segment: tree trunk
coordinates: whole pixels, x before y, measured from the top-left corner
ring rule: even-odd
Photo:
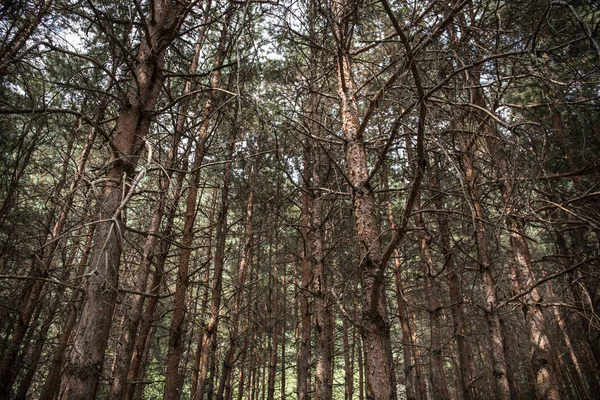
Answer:
[[[138,53],[138,66],[135,72],[137,78],[127,97],[126,110],[118,118],[113,144],[115,150],[109,164],[102,195],[98,201],[100,205],[90,267],[85,288],[86,299],[61,387],[60,399],[91,399],[95,398],[101,375],[119,281],[119,270],[125,221],[123,213],[136,182],[132,186],[127,180],[132,179],[137,160],[143,149],[143,141],[149,129],[151,118],[162,84],[162,69],[166,48],[172,41],[187,9],[178,3],[173,9],[167,1],[156,1],[153,5],[154,17],[147,27],[148,36],[143,38]]]
[[[139,268],[136,290],[142,293],[146,291],[151,268],[154,258],[154,250],[158,242],[158,236],[165,211],[168,194],[173,176],[173,171],[177,164],[178,152],[181,137],[184,130],[185,118],[189,104],[184,101],[179,110],[179,116],[177,120],[166,167],[166,176],[162,175],[160,181],[160,194],[152,218],[151,223],[143,250],[141,264]],[[125,392],[127,375],[135,346],[136,336],[143,311],[145,297],[136,293],[132,298],[124,322],[124,333],[118,344],[118,350],[116,358],[116,369],[113,374],[113,382],[108,398],[116,400],[123,398]],[[197,70],[199,56],[204,38],[204,30],[201,30],[196,43],[189,70],[190,74],[194,74]],[[191,92],[191,83],[187,80],[183,91],[185,96]],[[180,196],[173,201],[177,204]],[[175,192],[179,192],[176,187]]]
[[[249,191],[247,203],[245,224],[246,230],[244,236],[243,245],[238,269],[233,300],[233,309],[231,313],[231,321],[229,347],[223,360],[222,373],[221,371],[219,385],[216,397],[217,400],[223,400],[225,386],[230,377],[233,367],[234,355],[237,350],[239,337],[239,324],[242,308],[242,301],[245,293],[244,288],[246,281],[246,277],[249,273],[252,274],[252,249],[254,225],[253,224],[254,200],[254,190],[256,175],[256,161],[255,159],[250,167],[248,189]]]
[[[201,301],[200,311],[201,321],[196,344],[197,348],[192,369],[192,380],[190,392],[192,398],[198,392],[198,388],[200,369],[200,365],[203,352],[202,346],[206,329],[205,320],[205,316],[208,305],[210,286],[210,276],[211,270],[210,265],[212,260],[213,240],[214,229],[213,228],[213,223],[217,207],[217,196],[218,192],[216,188],[212,191],[210,212],[209,214],[210,228],[207,233],[206,250],[207,254],[206,255],[207,264],[205,269],[203,283],[204,289]]]
[[[365,347],[366,399],[386,400],[394,398],[396,389],[393,385],[393,369],[391,364],[389,326],[387,319],[387,311],[384,280],[379,271],[381,260],[381,245],[375,217],[375,201],[372,189],[368,183],[368,172],[364,139],[359,129],[359,119],[356,96],[356,90],[352,77],[351,58],[348,50],[344,44],[348,42],[349,33],[345,28],[350,10],[344,0],[334,0],[332,4],[337,42],[337,82],[343,133],[345,140],[345,156],[347,173],[352,192],[354,221],[360,261],[359,267],[361,279],[362,304],[361,332]]]
[[[428,300],[427,306],[430,318],[430,341],[429,356],[430,378],[432,389],[433,400],[441,400],[450,398],[449,394],[443,365],[441,341],[442,334],[440,324],[441,305],[438,301],[440,291],[435,288],[432,251],[430,247],[431,236],[425,225],[422,213],[418,213],[416,217],[416,226],[421,230],[420,247],[421,260],[422,270],[425,277],[425,295]]]
[[[342,335],[343,343],[344,365],[344,400],[352,400],[354,391],[354,358],[355,348],[354,343],[350,344],[350,338],[351,330],[347,318],[343,318],[343,331]],[[352,341],[354,342],[354,337],[352,337]]]
[[[302,247],[301,251],[302,257],[300,264],[300,281],[298,297],[298,305],[300,316],[300,325],[297,366],[297,398],[300,400],[310,400],[310,363],[311,321],[312,309],[311,298],[309,287],[312,280],[312,272],[310,266],[310,251],[308,233],[310,226],[310,212],[309,214],[310,200],[309,183],[306,179],[304,183],[305,189],[302,194],[302,205],[300,221],[301,225]],[[305,138],[304,149],[304,159],[310,159],[311,146],[309,140]],[[310,176],[311,172],[309,165],[305,162],[304,167],[304,176]]]
[[[59,343],[51,362],[48,374],[40,395],[40,400],[53,400],[60,386],[60,382],[61,374],[70,338],[80,312],[83,299],[83,293],[79,289],[73,296],[67,315],[63,330],[59,338]],[[94,235],[95,225],[90,225],[86,236],[86,240],[79,263],[77,273],[77,277],[82,277],[88,264],[89,255],[91,251],[92,241]]]
[[[451,240],[451,236],[448,218],[444,205],[443,199],[441,195],[436,195],[433,200],[436,210],[436,216],[440,234],[440,239],[445,268],[448,272],[447,277],[450,298],[454,335],[457,344],[459,357],[459,376],[460,388],[465,400],[472,400],[478,397],[475,393],[474,380],[475,373],[472,357],[472,352],[467,335],[467,323],[464,312],[462,288],[457,267],[454,262]],[[429,180],[433,190],[441,194],[441,187],[438,175],[439,169],[436,163],[429,174]]]
[[[45,283],[44,279],[38,279],[25,289],[20,308],[16,327],[12,334],[11,339],[0,363],[0,397],[7,396],[10,391],[15,371],[14,365],[23,340],[31,322],[31,318],[36,308],[40,303],[40,299]],[[96,137],[96,129],[92,128],[80,156],[76,171],[70,184],[69,191],[64,200],[58,216],[54,223],[47,244],[43,247],[42,254],[34,262],[34,273],[41,278],[47,278],[66,223],[68,215],[74,200],[76,191],[81,181],[93,145]],[[70,154],[69,150],[64,164],[62,176],[60,181],[65,183]],[[97,120],[103,119],[107,104],[101,104]],[[60,184],[55,190],[57,201],[61,194]]]
[[[528,332],[531,356],[531,363],[534,375],[536,395],[539,399],[557,400],[561,399],[559,383],[551,346],[547,333],[545,318],[540,305],[541,297],[537,288],[533,288],[525,298],[523,309]],[[509,212],[507,223],[511,238],[511,245],[517,268],[517,281],[531,282],[535,279],[532,272],[532,263],[528,245],[524,237],[524,227],[517,217]],[[519,291],[523,289],[519,284]]]
[[[219,84],[220,72],[224,56],[225,42],[231,16],[231,11],[225,19],[223,26],[213,69],[210,94],[201,113],[202,122],[197,134],[191,180],[186,205],[181,250],[178,265],[177,280],[170,326],[170,335],[165,375],[166,376],[163,400],[176,400],[181,396],[177,389],[182,378],[179,371],[179,364],[184,349],[184,336],[186,296],[188,284],[188,273],[194,235],[193,229],[196,217],[196,211],[201,172],[200,167],[203,161],[205,153],[205,146],[209,135],[210,117],[216,104],[216,90]],[[196,48],[199,55],[200,49]],[[200,36],[198,43],[202,40]]]
[[[510,400],[510,390],[504,345],[504,339],[501,328],[496,291],[496,285],[491,270],[492,266],[490,260],[488,249],[488,244],[484,222],[486,218],[481,204],[478,198],[477,180],[472,158],[475,145],[476,137],[468,139],[461,137],[460,142],[461,146],[463,167],[468,189],[468,197],[475,233],[479,270],[482,280],[482,285],[484,300],[484,308],[488,331],[489,345],[494,383],[494,396],[500,400]]]
[[[219,320],[219,316],[221,304],[223,272],[227,229],[228,199],[233,166],[230,161],[225,168],[222,185],[220,209],[218,213],[216,224],[216,242],[214,262],[214,273],[212,283],[212,296],[210,314],[210,319],[203,337],[199,376],[198,381],[198,391],[195,395],[198,400],[205,398],[205,392],[210,398],[212,395],[212,385],[211,381],[215,376],[211,373],[209,381],[209,370],[211,370],[211,362],[214,366],[214,361],[209,362],[210,355],[216,351],[216,338]],[[237,113],[238,109],[236,107],[235,117],[233,118],[234,124],[231,129],[231,134],[227,151],[226,160],[232,160],[237,134]]]

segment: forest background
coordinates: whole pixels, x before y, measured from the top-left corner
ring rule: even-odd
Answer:
[[[397,399],[592,399],[600,394],[600,160],[600,2],[580,0],[417,0],[411,1],[317,0],[6,0],[0,6],[0,398],[31,399]]]

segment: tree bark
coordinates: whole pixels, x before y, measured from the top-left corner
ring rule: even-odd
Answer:
[[[81,310],[81,304],[83,300],[83,293],[80,289],[73,296],[62,331],[59,338],[59,343],[57,348],[54,353],[46,379],[41,391],[40,400],[53,400],[60,386],[60,382],[61,374],[69,342],[71,336]],[[81,279],[88,264],[89,255],[91,251],[92,241],[94,235],[95,225],[90,225],[86,234],[86,240],[79,263],[77,272],[77,277]]]
[[[447,277],[450,298],[454,335],[458,347],[459,363],[459,376],[460,388],[465,400],[472,400],[478,397],[475,390],[474,383],[475,374],[472,353],[467,335],[467,322],[464,311],[462,289],[458,271],[454,261],[453,252],[451,242],[451,234],[450,227],[442,196],[437,194],[433,200],[436,210],[436,217],[440,234],[440,239],[445,268],[448,272]],[[438,175],[439,171],[439,167],[436,163],[432,168],[429,181],[433,190],[439,193],[442,193]]]
[[[177,273],[177,281],[174,298],[173,309],[170,326],[170,336],[165,375],[166,379],[163,400],[177,400],[180,396],[178,389],[181,377],[179,370],[179,365],[184,346],[185,307],[186,303],[188,282],[188,273],[194,234],[193,230],[196,217],[196,211],[201,172],[200,167],[203,161],[205,153],[205,146],[209,136],[210,117],[216,104],[216,90],[219,84],[220,74],[220,68],[223,62],[225,46],[231,13],[228,13],[222,28],[221,35],[215,59],[211,82],[211,90],[208,98],[201,113],[202,122],[197,134],[191,180],[186,203],[182,242],[182,247],[179,258]]]
[[[143,37],[138,54],[138,66],[135,72],[136,78],[126,100],[126,109],[118,118],[113,144],[115,150],[109,163],[102,195],[98,201],[100,205],[90,267],[85,290],[86,298],[69,361],[66,367],[59,397],[63,399],[91,399],[95,398],[102,369],[119,281],[119,270],[124,228],[124,211],[129,197],[123,197],[124,192],[132,193],[128,180],[132,179],[137,160],[142,151],[144,139],[148,132],[152,115],[162,84],[162,69],[166,49],[173,39],[187,10],[184,4],[178,4],[173,7],[165,0],[153,2],[153,17],[147,27],[148,36]]]
[[[229,203],[229,189],[233,166],[230,161],[225,167],[222,185],[220,207],[217,218],[216,225],[216,241],[214,263],[214,272],[211,291],[212,295],[210,314],[210,318],[206,330],[203,337],[199,376],[198,381],[198,392],[193,395],[199,400],[205,398],[205,393],[211,398],[213,390],[211,380],[215,378],[212,373],[209,381],[209,370],[213,369],[210,364],[209,360],[209,356],[216,351],[216,337],[218,328],[222,294],[222,284],[227,228],[227,219]],[[226,160],[232,160],[237,135],[238,127],[236,126],[238,109],[236,108],[235,115],[227,150]]]
[[[496,291],[496,285],[491,270],[492,266],[489,257],[487,237],[484,222],[486,218],[481,204],[478,198],[477,178],[472,159],[476,138],[467,139],[463,137],[460,141],[461,145],[463,167],[468,189],[468,199],[471,210],[471,215],[475,232],[478,265],[481,277],[484,300],[484,308],[488,331],[489,345],[494,383],[494,393],[497,399],[510,400],[510,390],[504,345],[504,339],[501,328]]]
[[[25,289],[20,308],[16,327],[12,334],[11,339],[0,363],[0,397],[7,396],[12,386],[12,381],[15,372],[14,365],[24,338],[30,324],[32,316],[36,308],[40,304],[40,300],[45,284],[44,279],[38,279]],[[41,253],[34,261],[34,274],[42,278],[47,278],[64,229],[74,200],[76,191],[84,175],[84,171],[97,133],[96,129],[92,128],[88,136],[87,141],[83,149],[72,181],[69,187],[69,191],[64,200],[57,217],[50,232],[48,240]],[[62,176],[60,182],[66,181],[67,167],[70,160],[68,156],[64,163]],[[106,103],[102,103],[98,115],[98,120],[103,119],[106,108]],[[61,193],[62,183],[55,190],[57,200]],[[52,211],[50,219],[55,215]]]
[[[236,278],[235,291],[233,298],[233,309],[231,313],[231,317],[229,347],[223,360],[223,365],[219,385],[216,396],[216,400],[223,400],[225,385],[233,369],[234,355],[239,350],[241,355],[242,349],[238,349],[239,333],[239,324],[241,316],[242,306],[245,291],[244,290],[247,275],[252,273],[252,250],[254,230],[253,218],[254,206],[254,190],[256,175],[256,161],[255,159],[250,167],[248,189],[249,191],[247,203],[245,224],[246,230],[244,236],[242,249]]]
[[[347,20],[351,10],[344,0],[334,0],[332,4],[337,44],[337,82],[343,133],[345,140],[345,158],[348,178],[351,186],[355,231],[359,249],[362,301],[361,333],[365,347],[366,399],[386,400],[394,398],[396,389],[393,385],[393,367],[391,363],[389,328],[384,282],[379,270],[381,262],[381,245],[375,217],[375,201],[372,189],[369,184],[364,138],[359,130],[359,119],[355,87],[352,77],[352,67],[349,50],[345,45],[348,41]]]

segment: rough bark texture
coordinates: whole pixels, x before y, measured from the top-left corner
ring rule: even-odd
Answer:
[[[47,376],[40,395],[40,400],[50,400],[54,399],[60,386],[60,380],[62,369],[64,363],[69,341],[81,310],[81,305],[83,298],[82,292],[78,291],[73,297],[63,329],[59,338],[59,343],[54,356]],[[91,225],[86,235],[86,240],[80,261],[78,266],[77,275],[79,277],[83,276],[88,263],[88,259],[91,249],[93,236],[94,236],[95,225]]]
[[[154,211],[142,253],[142,260],[137,276],[135,289],[143,294],[147,289],[148,280],[151,273],[151,266],[155,258],[154,250],[157,245],[162,222],[166,207],[168,193],[170,189],[173,176],[173,170],[178,163],[178,150],[180,143],[180,139],[184,130],[185,118],[189,103],[184,101],[180,108],[166,167],[166,174],[161,176],[159,188],[160,192],[158,201]],[[115,400],[123,398],[126,387],[127,375],[132,357],[136,340],[136,336],[143,312],[145,297],[136,293],[132,298],[125,316],[123,334],[118,344],[117,356],[115,362],[116,366],[113,376],[113,381],[109,398]],[[195,73],[198,65],[199,56],[205,32],[201,31],[197,40],[189,70],[190,74]],[[183,91],[187,95],[191,90],[191,83],[187,81]],[[180,188],[174,188],[173,193],[180,193]],[[172,201],[177,204],[179,200],[179,196]]]
[[[398,318],[400,322],[402,336],[402,340],[404,383],[406,392],[407,400],[421,399],[424,392],[421,388],[424,388],[420,372],[420,368],[417,364],[417,358],[414,351],[415,339],[413,334],[408,311],[408,303],[403,288],[400,253],[396,247],[393,254],[394,266],[394,277],[396,289],[396,298]],[[396,224],[393,215],[393,206],[391,201],[388,197],[386,204],[387,216],[391,230],[396,230]],[[385,191],[389,190],[389,173],[388,168],[384,168],[382,175],[383,187]]]
[[[308,235],[308,231],[310,228],[310,211],[309,213],[310,201],[309,182],[305,179],[304,186],[305,190],[302,195],[301,228],[302,239],[300,243],[302,247],[301,251],[302,257],[300,264],[300,281],[298,297],[298,305],[300,316],[300,327],[298,337],[299,341],[297,359],[297,380],[296,391],[298,399],[302,400],[306,400],[310,399],[310,351],[311,329],[311,296],[309,290],[310,283],[312,280],[312,272],[310,266],[310,253]],[[306,140],[304,144],[304,159],[310,159],[311,148],[310,143]],[[304,167],[304,176],[310,176],[311,172],[309,164],[305,162]]]
[[[449,399],[449,394],[444,371],[444,363],[442,357],[440,317],[441,309],[438,299],[440,292],[436,289],[433,265],[433,257],[430,243],[432,239],[426,227],[421,212],[416,216],[416,226],[421,229],[420,247],[422,271],[425,277],[425,295],[427,299],[427,305],[430,318],[430,333],[429,362],[430,378],[432,390],[432,396],[434,400]]]
[[[254,201],[254,189],[256,174],[256,169],[253,163],[250,171],[248,200],[247,201],[244,239],[238,269],[235,286],[235,291],[233,303],[233,309],[231,313],[230,334],[229,347],[223,360],[219,384],[216,397],[219,400],[223,399],[225,387],[233,368],[234,357],[235,353],[243,350],[239,346],[240,321],[244,295],[244,288],[248,273],[252,273],[252,246],[254,226],[253,223]]]
[[[536,395],[541,399],[557,400],[561,399],[559,383],[553,357],[552,347],[548,338],[545,318],[540,305],[541,297],[537,288],[533,288],[525,298],[523,310],[529,338],[531,357],[531,361],[535,382]],[[513,215],[508,215],[507,220],[508,228],[511,232],[511,245],[518,272],[517,281],[533,282],[532,263],[528,245],[524,236],[524,228],[521,222]]]
[[[94,399],[101,374],[104,358],[119,281],[119,272],[124,226],[123,212],[125,208],[127,199],[123,197],[123,193],[127,193],[137,160],[143,148],[143,141],[149,129],[152,113],[160,91],[162,80],[161,72],[165,52],[180,24],[185,9],[181,4],[171,8],[171,2],[157,1],[153,5],[154,17],[147,26],[149,36],[143,37],[138,54],[138,66],[136,70],[136,84],[132,86],[126,102],[126,109],[118,118],[113,144],[115,151],[108,167],[108,171],[105,176],[105,185],[99,203],[99,214],[85,290],[86,298],[69,361],[66,367],[60,394],[60,399]]]
[[[350,9],[344,1],[332,1],[333,12],[335,19],[335,32],[338,43],[337,54],[337,80],[341,119],[345,142],[345,156],[348,179],[351,185],[355,231],[359,249],[362,301],[361,331],[365,352],[366,399],[392,400],[395,392],[393,382],[390,349],[389,325],[387,318],[385,287],[379,268],[381,261],[381,246],[375,216],[375,203],[372,189],[367,181],[368,177],[367,163],[364,139],[359,131],[359,119],[356,96],[356,90],[353,80],[349,50],[344,44],[348,42],[347,21]]]

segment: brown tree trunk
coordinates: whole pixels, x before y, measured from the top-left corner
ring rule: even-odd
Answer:
[[[221,201],[216,223],[216,241],[214,263],[214,272],[211,291],[212,295],[210,314],[210,318],[206,330],[203,337],[202,347],[202,353],[200,361],[200,370],[198,380],[198,392],[192,395],[199,400],[205,398],[205,394],[212,398],[212,381],[215,375],[211,373],[209,381],[209,370],[211,370],[211,362],[214,366],[214,361],[209,362],[209,357],[216,352],[217,338],[217,333],[221,303],[222,289],[223,270],[225,258],[225,247],[226,243],[229,188],[231,180],[233,166],[231,162],[235,146],[238,131],[237,122],[237,115],[238,109],[236,108],[235,115],[233,119],[234,123],[232,127],[226,157],[229,162],[226,165],[223,178],[221,194]]]
[[[454,335],[458,347],[459,363],[459,376],[460,388],[465,400],[472,400],[478,397],[475,392],[474,381],[475,374],[471,348],[467,337],[466,320],[464,310],[462,289],[459,276],[459,272],[454,262],[449,223],[442,196],[436,195],[433,200],[436,210],[436,214],[440,235],[440,239],[445,268],[447,271],[447,280],[449,289]],[[438,175],[439,171],[439,167],[435,164],[429,175],[429,180],[433,190],[441,194],[441,187]]]
[[[164,268],[169,253],[170,243],[169,238],[171,237],[177,208],[181,196],[184,174],[178,174],[173,191],[173,196],[167,204],[169,209],[166,220],[164,224],[163,237],[159,244],[159,252],[155,258],[155,268],[150,286],[150,297],[144,302],[146,306],[141,316],[140,327],[128,367],[125,385],[124,399],[129,400],[134,399],[135,393],[143,390],[143,385],[137,383],[142,380],[145,370],[142,366],[144,356],[147,352],[150,337],[152,330],[152,325],[154,318],[154,313],[158,304],[163,276]]]
[[[573,377],[575,383],[580,389],[585,399],[592,399],[593,397],[592,393],[600,393],[600,388],[597,388],[598,383],[595,379],[591,379],[589,387],[586,384],[586,378],[584,373],[582,364],[572,341],[564,319],[561,315],[558,307],[555,306],[551,307],[553,322],[557,326],[568,354],[574,370]],[[550,284],[549,287],[548,292],[551,296],[553,293]]]
[[[269,352],[267,400],[273,400],[275,393],[276,375],[278,363],[278,351],[280,335],[280,322],[281,318],[279,314],[280,310],[279,285],[278,283],[280,278],[278,271],[279,259],[277,254],[279,246],[279,230],[275,230],[274,248],[269,250],[269,261],[268,265],[272,266],[272,274],[271,283],[269,286],[269,302],[270,307],[271,322],[269,328]],[[275,218],[275,226],[279,225],[277,216]],[[277,194],[276,198],[279,198],[279,190],[277,190]],[[278,183],[278,188],[281,186]]]
[[[35,375],[50,328],[60,306],[62,298],[61,294],[55,294],[55,297],[45,314],[45,318],[41,325],[40,331],[36,334],[37,338],[33,347],[33,350],[28,364],[27,371],[20,381],[19,388],[14,399],[25,400],[30,387]],[[64,265],[69,266],[73,265],[76,256],[79,251],[79,242],[80,236],[76,236],[73,241],[69,254]],[[62,281],[69,281],[72,272],[70,268],[66,268],[63,272]],[[80,267],[80,275],[83,274],[84,268]],[[81,292],[77,291],[74,296],[78,297]],[[28,341],[27,346],[32,348]],[[66,172],[62,176],[66,176]],[[88,247],[83,251],[87,251]],[[76,231],[75,235],[79,234]]]
[[[286,381],[287,377],[286,372],[287,367],[286,348],[286,344],[287,320],[288,316],[287,311],[287,293],[288,277],[286,269],[286,262],[283,265],[283,271],[281,276],[282,294],[282,307],[281,316],[282,320],[280,332],[277,334],[280,334],[282,338],[281,343],[281,354],[280,358],[281,362],[281,399],[285,399],[287,397],[286,388]]]
[[[416,217],[416,226],[421,230],[420,244],[420,248],[422,271],[425,277],[425,293],[430,320],[430,337],[429,360],[430,377],[432,392],[432,396],[434,400],[441,400],[450,398],[449,394],[443,365],[441,341],[442,334],[440,324],[440,320],[441,306],[438,300],[440,291],[435,288],[432,251],[430,247],[431,236],[425,225],[422,213],[418,213]]]
[[[533,369],[535,388],[537,397],[541,399],[557,400],[561,398],[559,385],[560,379],[557,374],[551,345],[548,337],[545,319],[540,305],[541,297],[537,288],[533,288],[525,298],[523,309],[529,340],[531,356],[531,364]],[[524,227],[514,214],[509,212],[507,223],[511,238],[511,245],[517,268],[517,281],[531,282],[535,279],[532,272],[532,263],[528,245],[524,236]],[[517,286],[521,290],[521,285]]]
[[[190,392],[193,396],[198,390],[200,368],[200,364],[203,351],[202,347],[206,328],[205,321],[205,316],[208,305],[210,286],[210,276],[211,270],[210,265],[212,260],[213,240],[214,229],[213,228],[213,223],[217,207],[217,196],[218,192],[216,188],[212,190],[211,200],[211,204],[209,216],[210,226],[211,226],[207,233],[206,250],[207,254],[206,257],[207,263],[204,274],[204,279],[202,283],[204,287],[200,309],[201,322],[196,343],[197,348],[194,359],[194,363],[192,369],[192,380]]]
[[[40,395],[40,400],[53,400],[60,386],[60,381],[62,369],[70,338],[80,312],[83,299],[83,293],[79,289],[73,296],[68,312],[66,320],[59,338],[59,343],[57,348],[54,353],[47,376]],[[95,225],[90,225],[86,236],[86,240],[79,263],[77,273],[78,278],[83,276],[88,263],[89,255],[91,251],[92,241],[94,235]]]
[[[350,400],[353,398],[354,388],[354,360],[355,348],[354,343],[350,342],[351,332],[350,324],[348,323],[347,318],[343,318],[343,334],[342,332],[344,363],[344,400]],[[352,335],[352,341],[354,342],[354,338]]]
[[[117,345],[117,354],[115,358],[115,368],[113,372],[113,382],[109,395],[109,399],[117,400],[122,399],[125,390],[127,374],[132,356],[137,332],[142,313],[145,296],[141,294],[134,294],[128,309],[125,313],[123,324],[122,334]],[[157,238],[163,214],[166,197],[165,187],[162,191],[153,215],[151,223],[143,250],[142,259],[139,270],[136,291],[143,294],[146,290],[152,262],[154,248],[157,242]]]
[[[153,3],[153,17],[147,27],[148,37],[143,37],[138,54],[139,65],[135,71],[136,79],[126,100],[126,111],[119,116],[113,141],[115,152],[111,158],[102,195],[99,200],[100,208],[92,253],[91,263],[85,289],[86,299],[61,387],[60,399],[91,399],[95,398],[102,369],[119,281],[119,272],[124,226],[123,212],[134,187],[130,187],[137,159],[143,148],[143,141],[149,129],[151,118],[162,84],[161,72],[166,48],[172,41],[187,9],[183,4],[177,4],[172,8],[171,3],[161,0]]]
[[[231,16],[231,11],[225,19],[222,30],[212,75],[210,94],[201,113],[202,123],[197,134],[191,180],[187,198],[182,240],[182,247],[179,258],[177,274],[177,282],[174,296],[173,309],[170,326],[170,335],[165,376],[166,377],[163,400],[176,400],[181,396],[177,389],[182,378],[179,371],[179,365],[184,347],[184,328],[186,297],[188,282],[188,272],[194,237],[193,230],[196,217],[196,206],[200,182],[201,171],[200,167],[204,158],[206,141],[209,135],[210,117],[216,104],[216,90],[219,84],[220,72],[224,56],[225,44]],[[198,43],[202,40],[200,36]]]
[[[325,260],[322,203],[319,191],[321,184],[321,161],[319,144],[308,139],[304,155],[304,180],[307,192],[304,204],[308,215],[306,219],[308,225],[306,229],[307,251],[311,268],[312,284],[310,288],[313,295],[315,353],[315,393],[314,398],[318,400],[327,400],[332,398],[333,382],[333,370],[332,365],[334,353],[333,322],[328,282],[327,265]],[[311,85],[307,108],[309,117],[306,122],[312,137],[317,140],[321,137],[319,97],[314,82],[318,79],[317,74],[316,62],[318,57],[316,50],[311,48],[311,63],[310,67]],[[314,15],[315,11],[311,6],[310,12]]]
[[[394,264],[394,274],[396,289],[396,296],[397,310],[401,328],[403,345],[402,346],[404,366],[404,383],[406,392],[407,400],[422,399],[424,385],[420,372],[420,368],[417,364],[417,359],[413,351],[414,339],[408,313],[408,306],[402,283],[401,265],[400,254],[396,247],[393,254]],[[390,198],[387,198],[386,205],[388,221],[392,230],[396,230],[396,225],[394,220],[392,203]],[[382,173],[383,190],[389,191],[389,169],[385,166]]]
[[[497,399],[510,400],[510,389],[504,345],[504,338],[502,333],[496,291],[496,285],[491,270],[492,266],[490,260],[488,248],[488,242],[484,222],[486,220],[481,203],[478,197],[477,177],[472,159],[472,155],[475,148],[476,136],[468,139],[461,136],[460,140],[463,166],[468,192],[468,197],[475,234],[479,270],[482,280],[482,285],[484,300],[484,309],[488,330],[489,346],[492,364],[492,370],[494,382],[494,394]]]
[[[60,305],[61,298],[59,294],[56,294],[48,310],[46,310],[46,315],[37,334],[37,339],[34,344],[29,364],[26,369],[26,373],[21,380],[14,400],[25,400],[37,369],[38,363],[42,354],[49,330],[53,320]],[[68,276],[64,278],[68,281]]]
[[[45,283],[44,279],[36,279],[30,286],[26,288],[23,296],[16,327],[12,334],[9,344],[0,363],[0,397],[7,396],[10,390],[15,371],[14,365],[23,340],[28,329],[35,309],[40,303],[40,299]],[[91,128],[87,141],[81,153],[77,168],[70,185],[68,193],[64,200],[58,216],[52,227],[48,241],[44,247],[41,256],[34,261],[34,273],[41,278],[46,278],[50,269],[72,205],[74,200],[76,191],[81,181],[97,132],[95,128]],[[65,182],[69,160],[67,156],[60,182]],[[106,104],[101,104],[97,120],[103,119]],[[61,185],[55,190],[57,200],[61,194]]]
[[[141,263],[137,277],[135,290],[141,293],[146,291],[151,268],[154,258],[154,251],[158,241],[158,236],[165,211],[168,194],[173,176],[173,170],[177,164],[178,152],[181,137],[184,130],[185,118],[189,103],[184,101],[180,108],[166,167],[166,176],[161,176],[160,183],[160,193],[143,250]],[[123,398],[125,392],[127,375],[135,346],[136,336],[143,311],[145,297],[134,293],[125,316],[123,334],[119,341],[115,364],[116,368],[113,374],[113,383],[108,397],[115,400]],[[194,50],[189,70],[190,75],[196,73],[200,52],[204,38],[204,29],[199,34]],[[185,96],[191,92],[191,83],[187,80],[183,91]],[[205,16],[205,22],[209,17]]]
[[[233,299],[233,309],[231,313],[231,317],[229,347],[223,360],[218,389],[216,395],[216,400],[223,400],[225,386],[233,369],[234,355],[238,350],[239,330],[239,326],[244,296],[244,288],[246,281],[246,277],[249,273],[252,274],[252,246],[254,231],[253,219],[254,205],[254,190],[256,175],[256,161],[255,159],[250,167],[248,189],[249,191],[247,203],[245,224],[246,230],[244,236],[243,245],[240,257]]]
[[[393,384],[393,368],[391,364],[389,327],[383,276],[379,273],[381,261],[381,245],[375,217],[375,201],[372,189],[368,183],[368,172],[364,139],[359,129],[359,119],[356,96],[356,90],[352,77],[351,59],[347,46],[349,33],[346,28],[351,9],[343,0],[332,1],[336,39],[338,44],[337,53],[337,82],[343,133],[345,140],[345,156],[348,179],[351,186],[357,243],[359,247],[362,305],[361,332],[366,350],[365,354],[366,390],[367,399],[387,400],[394,398],[396,389]]]
[[[305,188],[302,195],[302,205],[300,221],[302,238],[301,243],[302,247],[301,251],[302,257],[300,264],[300,281],[298,297],[298,305],[300,316],[300,325],[299,340],[297,360],[297,378],[296,393],[299,400],[310,400],[310,363],[311,319],[312,309],[311,298],[309,287],[312,280],[312,272],[310,266],[310,252],[308,234],[310,227],[310,215],[309,211],[310,201],[309,183],[305,180],[304,184]],[[309,141],[305,138],[304,151],[304,159],[310,159],[311,146]],[[310,176],[311,173],[309,165],[305,162],[304,167],[304,176]]]

